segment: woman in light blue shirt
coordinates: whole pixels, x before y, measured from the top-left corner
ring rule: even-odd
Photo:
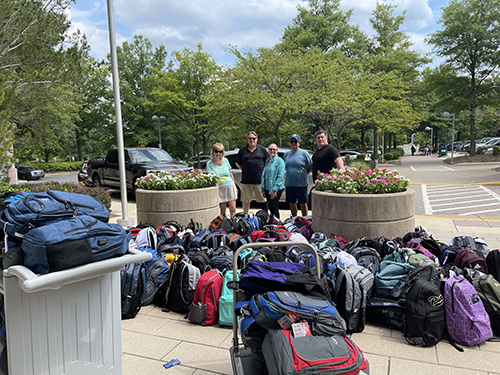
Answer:
[[[219,199],[220,215],[226,215],[226,203],[229,207],[230,218],[232,218],[236,212],[236,208],[237,190],[234,181],[234,179],[229,161],[224,156],[224,147],[220,142],[213,145],[211,153],[211,160],[207,162],[206,169],[208,174],[212,172],[221,178],[218,184],[219,188]]]
[[[278,206],[280,198],[284,189],[284,184],[283,182],[285,170],[285,162],[277,154],[278,148],[276,144],[272,144],[268,146],[268,152],[270,156],[266,161],[261,180],[261,191],[263,195],[267,200],[270,213],[279,219],[280,216]]]

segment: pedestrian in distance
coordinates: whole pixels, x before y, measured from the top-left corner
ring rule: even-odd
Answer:
[[[292,134],[289,141],[291,150],[284,154],[285,167],[286,171],[285,180],[286,202],[290,205],[291,214],[293,217],[297,216],[297,202],[299,203],[301,210],[302,216],[308,216],[308,193],[307,189],[308,185],[308,175],[312,170],[312,159],[307,151],[300,149],[301,139],[298,134]]]
[[[324,130],[318,130],[315,134],[315,139],[317,147],[314,153],[312,158],[313,164],[313,181],[316,181],[319,172],[324,173],[329,173],[334,166],[340,171],[344,171],[344,164],[343,160],[338,151],[334,146],[328,144],[328,136]]]
[[[269,155],[264,147],[258,143],[258,136],[253,130],[247,134],[248,143],[238,151],[236,161],[236,165],[242,172],[240,189],[241,187],[241,197],[243,212],[248,213],[253,196],[258,203],[262,204],[264,209],[267,209],[265,199],[260,192],[262,173],[266,161]]]
[[[414,145],[412,143],[411,148],[411,152],[413,157],[415,155],[416,149]]]
[[[225,152],[224,147],[221,143],[216,143],[212,146],[211,155],[211,160],[208,161],[206,167],[208,173],[215,173],[220,179],[218,184],[219,194],[219,202],[220,214],[226,216],[226,206],[229,206],[229,211],[231,219],[235,215],[236,211],[237,190],[234,181],[234,177],[231,170],[231,166],[228,160],[224,156]]]
[[[278,147],[275,143],[268,145],[268,152],[270,156],[266,161],[264,169],[262,173],[261,187],[261,191],[263,195],[267,200],[270,213],[279,219],[280,218],[279,209],[278,207],[280,198],[284,189],[284,183],[283,183],[285,171],[285,163],[283,159],[278,156]]]

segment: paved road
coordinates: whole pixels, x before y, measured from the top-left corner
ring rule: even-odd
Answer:
[[[410,188],[416,192],[416,213],[423,215],[456,216],[465,218],[478,217],[500,217],[500,172],[494,170],[500,167],[500,163],[496,164],[448,164],[436,155],[428,156],[404,156],[401,160],[401,166],[386,166],[386,168],[396,170],[411,181]]]

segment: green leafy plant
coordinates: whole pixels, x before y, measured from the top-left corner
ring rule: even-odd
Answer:
[[[495,155],[500,155],[500,146],[493,146],[492,149],[492,154]]]
[[[333,168],[329,173],[320,173],[314,187],[319,191],[328,191],[343,194],[381,194],[402,192],[407,190],[409,180],[402,176],[396,171],[392,171],[385,169],[371,169],[361,165],[357,168],[346,169],[343,173]]]
[[[72,182],[61,183],[56,181],[47,181],[47,182],[32,184],[24,184],[10,185],[4,184],[0,185],[0,195],[8,191],[30,192],[34,193],[52,190],[62,191],[75,193],[88,195],[93,197],[102,203],[106,208],[111,209],[111,197],[108,191],[101,187],[88,187]]]
[[[479,155],[484,155],[487,150],[487,147],[478,147],[477,151],[475,152]]]
[[[356,155],[356,160],[359,160],[364,161],[366,156],[366,154],[364,153],[360,153]]]
[[[388,152],[384,154],[384,159],[390,161],[388,160],[392,160],[394,159],[394,155],[390,152]]]
[[[201,171],[184,172],[178,171],[176,172],[152,172],[141,178],[137,182],[137,188],[148,190],[178,190],[203,188],[215,186],[221,179],[213,173],[208,174]]]

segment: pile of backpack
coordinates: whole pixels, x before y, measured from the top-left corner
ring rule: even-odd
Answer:
[[[237,288],[243,299],[249,301],[255,295],[283,290],[299,285],[298,291],[307,294],[323,295],[331,303],[345,324],[345,333],[362,332],[367,320],[402,331],[409,344],[426,346],[433,345],[445,338],[454,344],[477,345],[500,333],[500,250],[490,251],[483,239],[467,236],[455,237],[447,244],[435,239],[425,228],[420,227],[402,237],[347,240],[340,236],[313,233],[310,218],[290,218],[282,222],[262,210],[253,215],[239,214],[232,219],[221,216],[215,218],[207,229],[192,221],[185,227],[169,221],[157,228],[147,225],[143,228],[135,228],[137,245],[143,250],[153,252],[153,260],[140,266],[141,282],[124,282],[138,265],[128,265],[122,278],[122,299],[133,298],[130,286],[144,285],[144,292],[134,294],[142,295],[134,313],[123,313],[124,317],[134,317],[141,305],[154,303],[165,309],[185,314],[191,322],[203,325],[232,325],[233,288]],[[268,245],[257,250],[243,249],[237,260],[239,285],[232,285],[232,268],[234,252],[243,244],[262,241]],[[294,271],[293,281],[288,274],[282,286],[275,284],[275,275],[267,275],[261,268],[274,265],[284,268],[276,273]],[[298,241],[313,244],[320,257],[320,264],[315,264],[315,259],[306,247],[298,245],[281,247],[273,246],[274,241]],[[321,272],[321,280],[314,276],[317,266]]]

